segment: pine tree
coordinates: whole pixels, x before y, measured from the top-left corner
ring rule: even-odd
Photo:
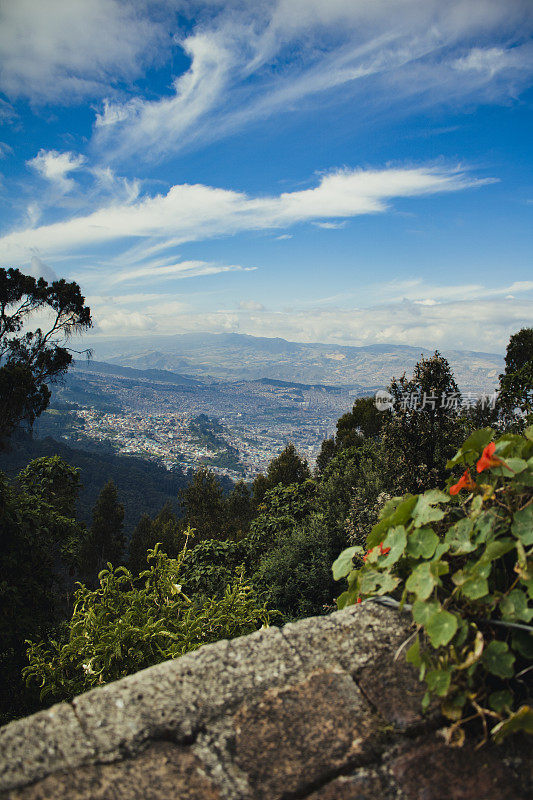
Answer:
[[[251,493],[245,482],[241,480],[236,483],[227,500],[227,508],[228,530],[233,538],[239,539],[248,532],[253,513]]]
[[[152,521],[147,514],[143,514],[133,532],[131,537],[129,549],[129,558],[128,567],[133,575],[137,575],[147,567],[147,562],[146,557],[148,549],[153,546],[153,538]]]
[[[183,546],[184,542],[182,527],[175,514],[170,503],[167,502],[154,519],[152,523],[152,542],[149,547],[153,548],[157,542],[161,544],[161,551],[173,558],[177,557]]]
[[[203,539],[216,539],[225,538],[226,510],[222,487],[213,472],[204,467],[195,472],[192,480],[188,486],[180,492],[181,505],[184,511],[184,519],[185,525],[195,529],[195,541]]]
[[[90,580],[94,580],[100,571],[110,562],[115,566],[121,565],[124,552],[124,534],[123,530],[124,506],[118,502],[117,489],[113,481],[109,481],[103,488],[93,510],[93,522],[86,538],[82,545],[80,555],[80,571]]]

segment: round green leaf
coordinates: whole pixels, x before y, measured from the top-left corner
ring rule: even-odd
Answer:
[[[438,537],[430,527],[415,528],[409,535],[407,542],[407,553],[414,558],[423,558],[427,559],[432,557],[439,541]]]
[[[364,595],[381,595],[386,594],[394,590],[399,583],[399,579],[388,573],[383,573],[376,570],[369,570],[361,573],[359,584],[360,593]]]
[[[514,535],[521,540],[524,545],[527,546],[533,545],[533,505],[529,505],[528,507],[516,512],[514,515],[511,530]]]
[[[383,568],[391,566],[397,562],[403,554],[407,543],[407,536],[404,526],[402,525],[389,530],[388,534],[383,542],[383,549],[390,548],[390,551],[384,556],[379,558],[379,566]]]
[[[413,509],[412,516],[415,521],[415,526],[420,527],[425,525],[430,522],[437,521],[443,518],[445,513],[442,509],[434,507],[439,503],[446,503],[450,501],[450,497],[439,490],[430,490],[419,496],[415,508]]]
[[[474,575],[466,580],[462,587],[462,594],[472,600],[476,600],[486,596],[489,592],[489,587],[487,579],[478,575]]]
[[[490,708],[498,713],[500,713],[506,710],[508,711],[511,709],[513,701],[513,693],[507,690],[503,690],[501,691],[493,692],[489,697],[489,704]]]
[[[429,597],[433,589],[437,584],[437,580],[431,570],[431,566],[429,562],[424,562],[416,567],[406,582],[406,587],[408,591],[416,594],[419,600],[424,600]]]
[[[425,627],[430,618],[440,609],[440,602],[433,600],[428,600],[424,601],[420,600],[416,600],[412,607],[412,612],[413,618],[416,623]]]
[[[435,669],[428,672],[426,676],[426,683],[429,690],[432,694],[442,697],[446,695],[449,689],[451,678],[451,670],[441,670]]]
[[[513,665],[515,660],[514,654],[510,652],[508,646],[505,642],[496,640],[491,642],[485,650],[482,657],[482,662],[488,672],[502,678],[509,678],[513,677],[514,673]]]
[[[363,553],[363,548],[359,546],[354,546],[343,550],[333,564],[332,567],[333,576],[335,580],[339,580],[344,577],[346,577],[353,568],[353,556],[357,554]]]
[[[458,626],[457,618],[447,610],[439,609],[428,621],[425,628],[432,644],[436,648],[448,644],[455,634]]]
[[[516,588],[503,598],[500,604],[500,609],[503,619],[511,621],[519,621],[530,622],[533,617],[533,607],[528,607],[528,600],[526,594],[520,588]]]
[[[448,531],[445,536],[445,542],[448,544],[453,555],[462,555],[471,552],[476,549],[476,545],[472,540],[473,520],[469,518],[463,518],[453,525]]]

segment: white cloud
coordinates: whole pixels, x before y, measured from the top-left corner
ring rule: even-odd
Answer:
[[[61,192],[65,193],[73,189],[75,184],[73,180],[67,176],[72,172],[81,168],[85,164],[86,160],[84,156],[70,152],[66,152],[60,153],[54,150],[48,151],[41,149],[35,157],[26,163],[36,171],[44,178],[48,180],[56,186]]]
[[[137,332],[142,332],[155,331],[157,328],[157,322],[152,316],[136,311],[127,311],[111,307],[107,309],[96,310],[93,314],[94,326],[95,333],[112,334],[131,334]]]
[[[139,281],[155,280],[182,279],[237,271],[242,272],[254,271],[256,267],[243,267],[239,265],[220,265],[198,260],[193,260],[160,266],[148,266],[120,272],[110,280],[110,284],[138,282]]]
[[[493,99],[514,95],[530,83],[533,75],[533,49],[527,39],[533,30],[533,8],[529,0],[446,0],[328,0],[275,0],[251,4],[235,2],[211,4],[200,25],[177,40],[192,63],[173,83],[173,94],[153,100],[138,96],[123,102],[106,100],[96,120],[96,144],[107,157],[126,158],[142,149],[144,158],[160,159],[175,151],[223,136],[270,115],[301,110],[303,100],[323,102],[326,91],[328,104],[349,97],[360,106],[363,115],[370,106],[405,111],[405,100],[435,103]]]
[[[124,252],[128,241],[145,239],[149,246],[168,248],[170,239],[173,245],[248,230],[288,227],[296,223],[331,217],[338,219],[386,211],[390,199],[413,197],[458,190],[482,185],[488,181],[474,179],[457,170],[432,167],[375,170],[341,169],[322,176],[316,187],[296,192],[287,192],[271,197],[252,197],[243,193],[201,185],[174,185],[165,195],[145,196],[135,202],[111,204],[87,215],[65,221],[10,233],[0,238],[0,257],[24,260],[30,250],[39,252],[46,258],[59,254],[89,253],[94,247],[118,242]]]
[[[220,332],[233,331],[268,337],[279,336],[292,341],[353,345],[385,343],[491,352],[503,351],[512,333],[531,324],[531,304],[533,300],[533,280],[501,286],[467,285],[432,286],[419,279],[404,282],[403,295],[398,294],[399,282],[362,286],[354,303],[349,297],[331,298],[327,304],[294,304],[289,308],[272,310],[253,300],[242,300],[237,309],[209,309],[206,304],[207,295],[196,297],[187,294],[187,302],[177,296],[132,294],[112,297],[89,296],[88,300],[97,320],[105,320],[96,332],[128,335],[136,326],[150,334],[165,334],[200,331]],[[514,298],[508,300],[508,293],[513,288]],[[157,348],[157,338],[149,345]]]
[[[313,224],[317,227],[324,229],[329,230],[341,229],[345,227],[346,223],[345,221],[340,222],[336,222],[314,222]]]
[[[531,69],[533,65],[533,49],[529,43],[520,47],[506,49],[499,47],[482,48],[476,47],[471,49],[467,55],[460,58],[453,62],[453,66],[459,71],[465,73],[473,72],[493,78],[496,74],[505,70],[520,70],[527,66]]]
[[[158,332],[201,331],[221,332],[229,328],[257,336],[279,336],[292,341],[356,345],[388,343],[494,352],[503,351],[511,334],[531,323],[531,296],[507,301],[503,295],[495,299],[480,297],[467,301],[454,300],[433,305],[419,305],[409,301],[383,304],[362,308],[358,306],[302,309],[295,308],[285,311],[265,311],[261,313],[242,309],[238,312],[186,313],[180,318],[159,320]]]
[[[0,158],[4,158],[8,156],[9,155],[13,154],[13,148],[8,144],[4,142],[0,142]]]
[[[101,97],[112,85],[139,75],[145,64],[164,48],[164,32],[160,25],[151,21],[148,12],[150,4],[136,0],[47,0],[6,0],[0,4],[0,90],[11,97],[27,97],[35,104],[53,101],[78,101],[85,97]]]
[[[34,255],[31,259],[30,267],[27,273],[37,279],[41,277],[45,279],[46,281],[51,282],[58,280],[58,277],[54,270],[48,265],[44,263],[41,259]]]

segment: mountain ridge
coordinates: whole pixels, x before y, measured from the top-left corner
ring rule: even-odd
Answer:
[[[141,370],[154,370],[176,372],[188,379],[233,381],[266,379],[314,385],[344,386],[372,390],[388,385],[392,377],[399,377],[405,372],[409,374],[421,357],[429,357],[435,352],[434,348],[401,344],[340,345],[321,343],[300,343],[287,341],[278,337],[268,338],[236,333],[208,334],[195,333],[160,336],[153,340],[135,339],[127,341],[101,341],[94,344],[95,355],[98,359],[118,366]],[[442,354],[448,359],[462,390],[493,391],[505,364],[501,354],[459,350],[443,350]]]

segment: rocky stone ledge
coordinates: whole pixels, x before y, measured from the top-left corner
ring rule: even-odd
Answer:
[[[387,608],[368,603],[332,615],[265,630],[236,640],[209,645],[180,658],[143,671],[0,729],[0,800],[146,800],[179,796],[180,800],[348,800],[412,798],[419,800],[518,800],[531,796],[531,750],[526,739],[516,738],[502,747],[447,749],[438,731],[440,721],[434,713],[425,718],[420,713],[421,688],[414,673],[394,654],[408,635],[406,620]]]

